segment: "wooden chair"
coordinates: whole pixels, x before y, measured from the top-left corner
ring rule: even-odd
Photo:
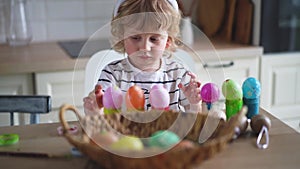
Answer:
[[[14,124],[14,112],[23,113],[30,113],[30,124],[35,124],[39,123],[39,114],[43,114],[48,113],[51,111],[51,98],[50,96],[40,95],[0,95],[0,113],[10,113],[10,125],[13,126]]]

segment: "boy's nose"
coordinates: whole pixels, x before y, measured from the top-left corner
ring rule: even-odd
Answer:
[[[141,43],[140,49],[143,50],[147,51],[151,51],[151,41],[150,43],[148,39],[144,39]]]

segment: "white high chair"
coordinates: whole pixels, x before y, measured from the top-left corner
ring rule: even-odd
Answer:
[[[92,55],[87,64],[85,70],[85,79],[84,83],[85,91],[84,93],[86,97],[94,88],[97,82],[101,72],[104,67],[109,63],[116,60],[123,59],[127,57],[126,54],[122,54],[115,51],[111,49],[106,49],[108,50],[102,50]],[[179,49],[177,49],[177,50],[174,54],[174,59],[180,63],[181,63],[191,70],[192,72],[196,72],[195,62],[187,52],[183,50]]]

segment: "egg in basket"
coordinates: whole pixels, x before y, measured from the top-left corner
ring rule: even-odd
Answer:
[[[60,120],[65,131],[68,131],[69,125],[64,117],[66,112],[69,110],[73,111],[78,117],[82,130],[77,136],[64,131],[64,135],[69,142],[85,155],[102,166],[108,169],[118,168],[129,169],[171,168],[173,169],[192,168],[200,164],[225,148],[229,141],[233,139],[235,128],[240,125],[241,118],[246,115],[244,108],[239,112],[226,121],[215,116],[212,116],[208,113],[196,113],[178,112],[171,110],[155,110],[145,111],[135,110],[111,113],[111,111],[107,111],[103,114],[81,116],[79,111],[73,105],[63,105],[60,110]]]

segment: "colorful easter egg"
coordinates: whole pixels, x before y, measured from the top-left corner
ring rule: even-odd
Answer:
[[[156,147],[167,148],[180,142],[180,138],[174,133],[170,131],[166,130],[161,130],[156,132],[150,137],[149,144],[152,147]]]
[[[234,115],[240,111],[243,105],[243,95],[241,87],[235,82],[233,80],[229,79],[228,79],[224,81],[222,87],[222,92],[226,99],[225,103],[226,107],[226,117],[228,121],[233,115]]]
[[[243,95],[243,93],[241,87],[234,81],[230,79],[228,79],[224,81],[222,85],[222,92],[224,96],[227,100],[231,100],[242,99]]]
[[[217,85],[213,83],[206,83],[201,89],[200,93],[201,97],[204,102],[208,102],[210,103],[218,101],[218,100],[220,96],[220,91]]]
[[[169,92],[161,85],[155,85],[151,88],[149,98],[150,99],[150,103],[153,109],[165,109],[169,107],[170,99]]]
[[[125,136],[121,138],[116,142],[111,145],[111,148],[115,150],[141,150],[145,147],[144,146],[141,140],[138,138],[134,136]]]
[[[107,88],[103,96],[103,100],[104,112],[106,114],[110,114],[116,112],[118,112],[119,109],[121,109],[123,101],[123,94],[121,90],[116,86],[111,86]]]
[[[95,87],[94,93],[95,95],[97,104],[99,109],[103,107],[103,98],[104,92],[102,90],[102,86],[99,84],[98,83]]]
[[[96,145],[104,146],[108,146],[112,144],[113,143],[118,141],[118,137],[114,134],[110,132],[102,132],[104,133],[99,133],[92,135],[91,139],[91,143],[95,144]]]
[[[243,83],[242,87],[243,93],[243,97],[244,97],[248,99],[254,99],[259,97],[261,92],[261,87],[260,83],[256,78],[250,77],[246,79]]]
[[[144,110],[145,100],[144,92],[143,91],[139,86],[135,85],[133,86],[131,86],[126,93],[126,102],[127,110],[132,111],[142,111]]]
[[[242,86],[243,94],[243,98],[244,106],[245,104],[248,108],[247,116],[249,120],[250,119],[254,116],[258,114],[259,114],[259,105],[260,99],[259,101],[261,91],[260,82],[256,79],[252,77],[249,77],[244,81]]]

